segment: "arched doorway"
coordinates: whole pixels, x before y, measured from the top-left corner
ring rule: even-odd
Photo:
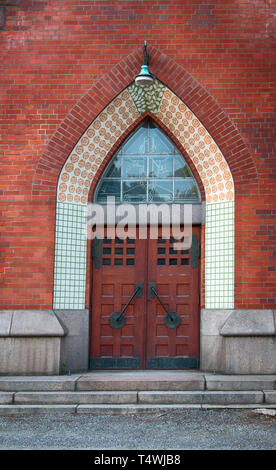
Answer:
[[[129,134],[146,115],[150,115],[173,141],[177,147],[185,157],[201,189],[202,198],[206,204],[206,211],[204,205],[201,235],[202,273],[200,287],[201,295],[201,308],[209,309],[209,314],[216,315],[216,309],[234,309],[234,185],[232,175],[226,160],[217,144],[204,126],[182,100],[156,79],[154,84],[145,91],[138,90],[134,83],[120,93],[92,122],[73,148],[60,173],[57,191],[54,290],[54,298],[53,307],[58,310],[68,309],[80,312],[89,306],[91,289],[90,282],[90,265],[89,246],[85,236],[87,220],[87,205],[89,198],[89,190],[94,191],[98,181],[111,158]],[[201,320],[201,328],[204,328],[205,320]]]
[[[94,241],[94,260],[92,268],[92,292],[91,343],[90,367],[102,369],[109,368],[152,368],[157,369],[197,368],[199,361],[199,282],[200,262],[195,254],[200,242],[200,226],[194,226],[192,232],[193,245],[185,249],[178,247],[183,237],[174,237],[175,229],[173,220],[165,220],[165,228],[160,226],[153,230],[152,224],[158,225],[158,220],[151,220],[151,227],[143,227],[142,238],[138,227],[132,227],[130,236],[121,237],[109,236],[107,226],[103,239]],[[201,200],[199,188],[188,165],[180,152],[173,143],[151,119],[146,119],[129,137],[118,150],[105,170],[95,190],[94,203],[106,205],[108,197],[113,197],[117,204],[126,203],[135,205],[140,204],[154,204],[156,210],[161,203],[163,212],[165,208],[169,217],[169,204],[200,204]]]

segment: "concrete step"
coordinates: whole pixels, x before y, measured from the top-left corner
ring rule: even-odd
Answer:
[[[239,391],[254,390],[276,390],[276,375],[225,375],[205,374],[206,388],[208,390],[233,390]]]
[[[0,377],[0,391],[97,391],[128,391],[151,390],[205,390],[205,378],[203,373],[180,371],[98,371],[83,375],[59,376],[27,377],[29,376]]]
[[[276,404],[276,391],[177,391],[131,391],[127,392],[123,391],[111,391],[85,392],[73,391],[59,392],[60,391],[44,392],[39,391],[35,392],[0,392],[0,404],[5,405],[86,405],[94,404],[97,405],[118,405],[122,404],[149,405],[176,405],[185,404],[189,405],[198,404],[228,405],[237,404]]]
[[[147,371],[121,372],[116,374],[116,370],[111,372],[105,372],[90,374],[79,378],[76,385],[77,390],[82,391],[90,391],[119,390],[124,391],[129,390],[141,391],[158,390],[162,391],[177,390],[205,390],[205,378],[203,374],[197,372],[195,373],[189,373],[181,371]]]
[[[12,404],[8,405],[0,405],[0,416],[21,415],[28,415],[52,413],[56,414],[59,413],[82,414],[104,414],[110,416],[110,415],[137,414],[153,413],[164,414],[176,411],[191,409],[199,409],[203,410],[212,409],[227,409],[236,410],[240,409],[251,410],[264,410],[268,409],[275,410],[276,406],[272,405],[262,404],[261,406],[256,404],[233,404],[229,405],[205,404],[187,404],[159,405],[127,404],[116,404],[102,405],[98,404],[76,405],[64,405],[60,404],[52,405],[19,405]]]
[[[162,413],[189,408],[197,408],[202,409],[215,408],[269,408],[276,409],[276,375],[218,375],[196,371],[158,371],[154,370],[124,371],[94,371],[83,374],[76,374],[68,376],[12,376],[0,377],[0,415],[56,412],[110,414],[153,413]]]
[[[137,404],[137,392],[114,391],[86,392],[79,392],[18,392],[14,394],[13,403],[22,405],[27,404],[62,404],[66,405],[73,404],[115,404]]]
[[[264,394],[260,391],[220,391],[207,391],[201,392],[195,391],[185,392],[163,392],[157,391],[159,392],[150,391],[152,392],[138,392],[138,402],[142,404],[218,404],[228,405],[233,404],[260,404],[264,402]]]
[[[74,391],[76,387],[76,381],[81,376],[77,375],[78,376],[4,376],[0,377],[0,390],[8,392],[13,391]]]
[[[158,371],[154,370],[138,371],[119,371],[95,371],[84,374],[76,374],[68,376],[0,376],[0,391],[5,392],[26,392],[30,391],[53,392],[72,392],[77,391],[81,392],[118,391],[192,391],[272,391],[276,390],[276,375],[218,375],[196,371]]]

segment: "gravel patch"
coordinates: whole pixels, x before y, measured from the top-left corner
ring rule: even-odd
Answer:
[[[155,449],[166,450],[173,449],[238,450],[271,450],[276,449],[276,421],[274,417],[261,415],[245,410],[206,410],[190,409],[192,410],[171,411],[159,414],[119,415],[83,415],[63,413],[56,414],[52,413],[43,415],[9,416],[0,417],[0,449],[35,449],[39,450],[48,449],[121,449],[133,450],[142,449]]]

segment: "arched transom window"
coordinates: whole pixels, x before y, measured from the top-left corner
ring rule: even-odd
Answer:
[[[171,141],[152,120],[146,119],[140,127],[133,132],[116,153],[106,169],[96,188],[94,202],[106,204],[108,196],[114,196],[116,203],[193,203],[200,202],[200,193],[195,178],[182,155]]]

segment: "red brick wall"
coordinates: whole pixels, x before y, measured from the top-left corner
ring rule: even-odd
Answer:
[[[147,38],[151,58],[150,69],[193,110],[220,146],[229,164],[235,181],[236,199],[236,308],[275,308],[275,204],[273,198],[275,191],[275,159],[273,155],[275,147],[275,73],[273,49],[275,42],[275,17],[271,2],[259,0],[218,0],[210,2],[195,0],[112,0],[0,0],[1,88],[1,222],[1,269],[3,273],[0,303],[0,308],[52,308],[56,184],[59,173],[65,160],[75,143],[93,119],[113,97],[129,84],[141,66],[143,41]]]

